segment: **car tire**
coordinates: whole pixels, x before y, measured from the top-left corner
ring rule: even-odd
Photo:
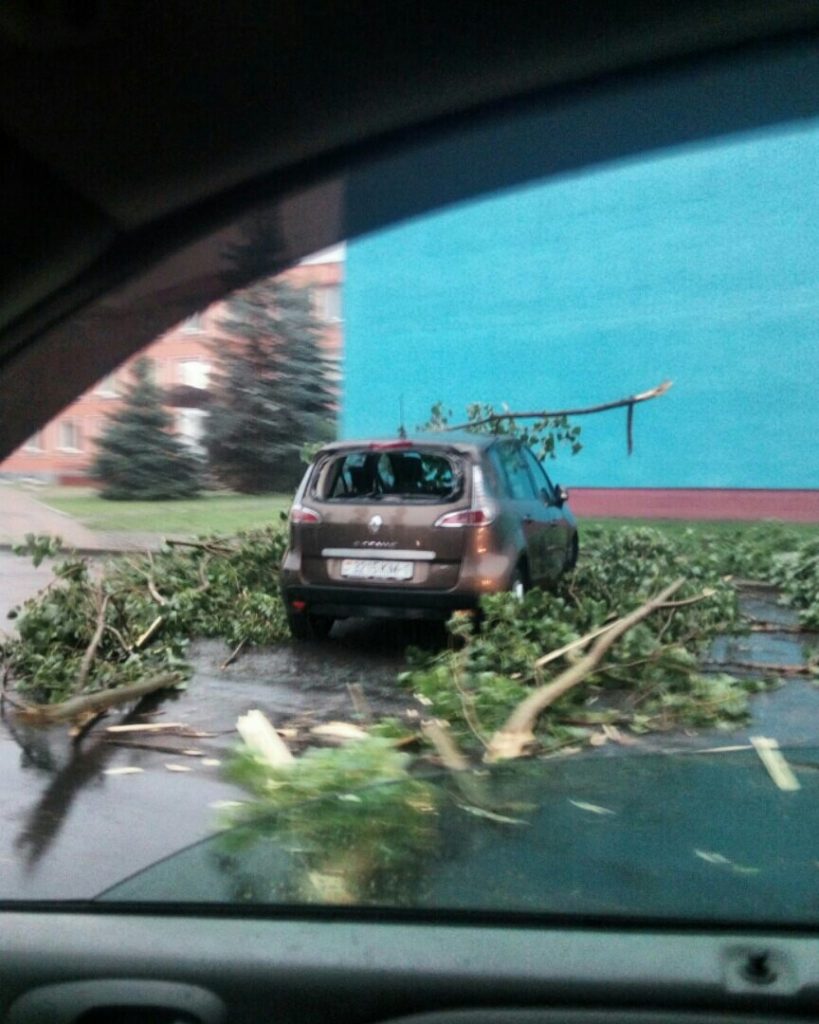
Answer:
[[[577,534],[575,533],[572,538],[568,551],[564,567],[564,571],[572,571],[576,566],[579,554],[579,543]]]
[[[289,611],[287,617],[291,637],[295,640],[302,642],[322,640],[327,639],[335,620],[327,616],[318,616],[304,612],[298,613]]]

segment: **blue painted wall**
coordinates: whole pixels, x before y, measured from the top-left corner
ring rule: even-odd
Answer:
[[[473,202],[357,240],[348,246],[345,291],[344,437],[394,434],[402,395],[408,428],[426,420],[431,403],[441,398],[461,418],[466,403],[477,401],[536,408],[595,403],[639,391],[670,377],[675,385],[667,396],[635,410],[635,454],[626,456],[624,412],[583,419],[582,454],[561,458],[555,473],[569,485],[611,487],[819,487],[819,126],[811,124],[621,163]]]

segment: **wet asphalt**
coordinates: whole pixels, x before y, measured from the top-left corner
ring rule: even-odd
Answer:
[[[252,708],[260,708],[278,727],[289,729],[295,748],[307,740],[311,726],[333,720],[359,722],[370,707],[376,715],[418,715],[418,704],[395,680],[405,663],[406,646],[440,647],[445,638],[441,625],[350,621],[336,626],[328,642],[246,651],[228,665],[230,650],[218,641],[195,641],[189,651],[195,672],[185,691],[140,703],[139,712],[112,713],[79,743],[72,742],[64,726],[46,729],[22,725],[7,706],[0,724],[0,899],[86,899],[218,829],[221,804],[246,795],[224,776],[224,766],[236,742],[235,719]],[[616,756],[747,742],[750,734],[774,735],[783,746],[816,744],[816,722],[819,717],[819,689],[804,679],[789,679],[782,688],[753,697],[753,723],[737,731],[647,736],[631,747],[606,746],[588,756]],[[783,631],[722,640],[713,651],[715,659],[799,665],[807,637]],[[48,582],[48,569],[34,570],[24,561],[0,552],[0,630],[14,627],[4,616],[12,606]],[[775,604],[775,594],[757,590],[743,599],[748,613],[790,626],[795,616]],[[178,723],[184,735],[109,734],[106,726],[121,723]]]

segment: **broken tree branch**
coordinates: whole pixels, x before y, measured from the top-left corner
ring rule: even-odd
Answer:
[[[614,401],[586,407],[522,412],[511,412],[495,413],[482,419],[443,428],[448,431],[463,430],[510,419],[542,419],[595,414],[625,407],[633,408],[634,405],[662,396],[672,387],[672,381],[666,380],[659,385],[646,391]]]
[[[594,639],[611,629],[615,625],[617,620],[613,620],[603,625],[571,642],[540,657],[534,663],[534,667],[539,668],[573,651],[586,646]]]
[[[815,661],[810,661],[805,664],[780,664],[729,659],[719,662],[706,662],[704,667],[710,669],[723,669],[727,667],[773,675],[788,676],[803,676],[810,677],[817,674],[819,667]]]
[[[82,691],[86,684],[92,663],[105,630],[105,616],[109,601],[109,595],[102,595],[101,589],[97,593],[98,605],[98,610],[95,630],[91,640],[86,649],[81,662],[73,689],[75,693]]]
[[[216,545],[216,544],[164,538],[164,543],[170,547],[188,547],[204,551],[209,553],[222,554],[235,554],[235,549],[224,545]]]
[[[246,638],[243,638],[221,665],[221,670],[225,669],[235,662],[246,644]]]
[[[154,636],[161,626],[165,618],[161,615],[156,617],[149,627],[138,637],[134,644],[134,650],[140,650]]]
[[[678,579],[654,597],[627,615],[615,621],[607,631],[597,638],[589,653],[559,675],[552,682],[540,687],[516,707],[502,728],[497,731],[491,739],[485,759],[490,762],[519,757],[527,746],[534,741],[533,726],[542,712],[569,690],[581,682],[596,669],[605,654],[618,638],[659,608],[683,585],[685,579]]]
[[[163,673],[134,683],[71,698],[58,704],[50,705],[19,705],[18,717],[22,720],[35,724],[53,724],[72,720],[76,717],[134,701],[160,689],[167,689],[179,684],[182,679],[181,673]]]

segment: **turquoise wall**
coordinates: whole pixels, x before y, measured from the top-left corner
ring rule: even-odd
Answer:
[[[441,399],[461,417],[466,403],[477,401],[536,408],[592,404],[640,391],[671,377],[675,385],[669,395],[635,410],[635,454],[626,456],[624,412],[583,419],[582,454],[562,457],[554,473],[569,486],[632,487],[819,487],[819,126],[812,124],[631,160],[454,207],[354,241],[348,248],[344,301],[345,336],[343,434],[348,437],[394,434],[402,398],[409,429],[426,420],[431,403]]]

